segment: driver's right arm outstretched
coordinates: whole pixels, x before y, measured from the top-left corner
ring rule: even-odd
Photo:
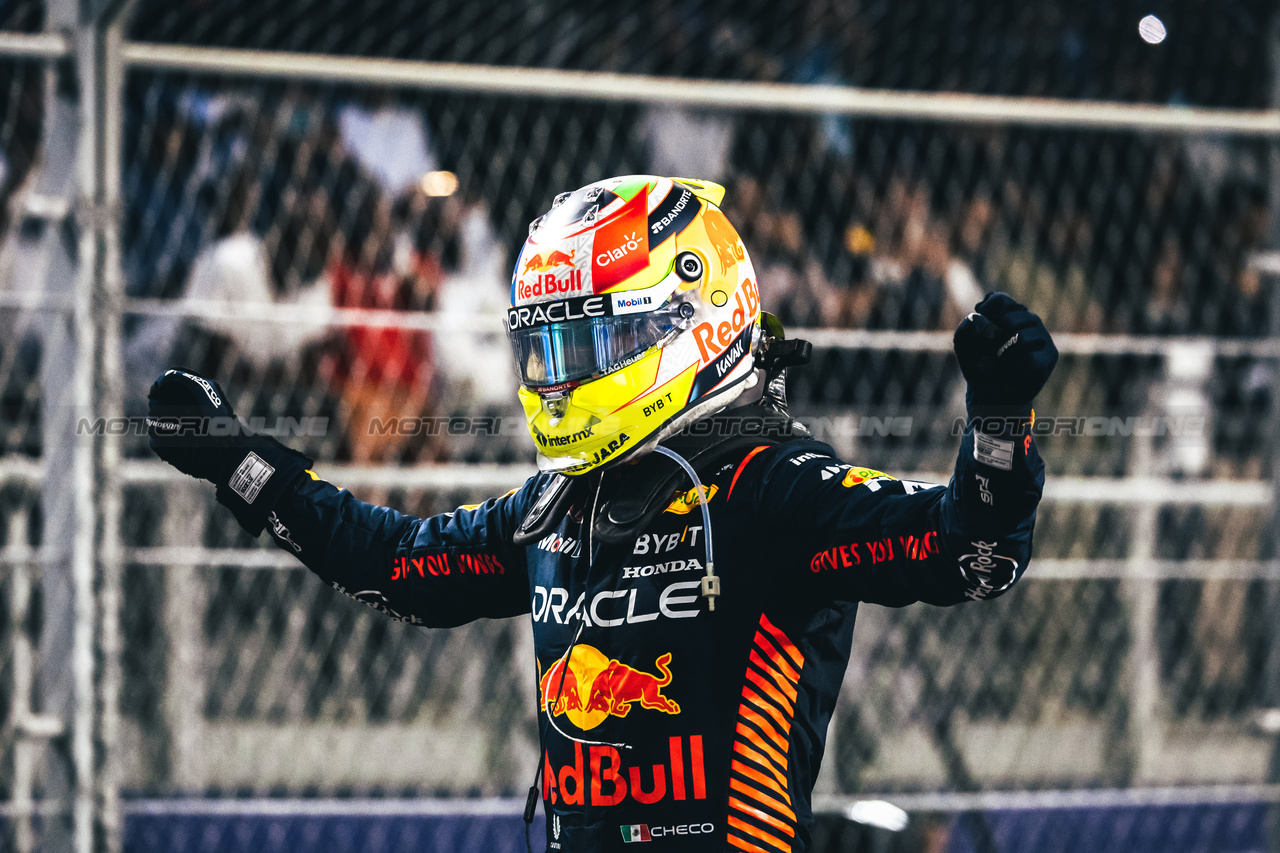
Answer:
[[[484,617],[505,617],[528,612],[530,603],[524,550],[511,543],[526,507],[547,480],[537,475],[505,496],[424,519],[361,502],[348,492],[320,479],[309,469],[312,460],[268,437],[244,431],[220,386],[214,381],[184,369],[170,369],[150,388],[148,424],[152,447],[159,456],[185,473],[214,483],[218,502],[228,507],[242,527],[254,536],[269,527],[278,545],[295,556],[332,586],[402,621],[433,627],[450,627]]]
[[[505,496],[424,519],[362,502],[310,472],[279,499],[267,523],[280,547],[296,554],[305,565],[333,587],[399,620],[429,627],[451,627],[480,618],[501,618],[529,612],[530,604],[524,549],[512,545],[511,538],[542,478],[534,477]]]

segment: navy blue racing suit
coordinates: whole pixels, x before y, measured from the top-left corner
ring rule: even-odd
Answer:
[[[701,470],[722,592],[712,613],[698,589],[705,570],[705,526],[696,494],[687,479],[653,520],[624,542],[605,543],[588,531],[594,506],[625,486],[627,466],[589,475],[588,499],[570,506],[553,530],[525,547],[513,545],[513,534],[551,477],[540,473],[503,497],[423,520],[365,503],[312,475],[277,502],[272,525],[277,541],[333,586],[404,622],[431,627],[454,626],[477,619],[530,615],[538,664],[542,786],[550,850],[611,852],[637,841],[662,841],[662,850],[805,851],[811,847],[811,794],[823,753],[825,736],[849,656],[857,604],[862,601],[897,607],[920,601],[942,606],[997,597],[1021,576],[1028,564],[1035,513],[1043,485],[1043,465],[1031,439],[976,436],[972,424],[963,439],[954,475],[947,487],[903,480],[839,461],[829,446],[813,441],[761,442]],[[657,464],[652,454],[630,467]]]

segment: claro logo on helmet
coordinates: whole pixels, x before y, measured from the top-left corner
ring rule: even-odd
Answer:
[[[607,267],[611,262],[623,260],[629,253],[637,251],[642,244],[637,238],[637,232],[633,232],[629,235],[623,235],[620,242],[617,246],[600,253],[595,257],[595,263],[601,267]]]
[[[714,327],[708,322],[703,322],[695,326],[692,331],[703,363],[709,363],[733,343],[736,336],[753,321],[758,314],[760,305],[757,285],[747,278],[735,294],[735,308],[729,320],[720,322]]]
[[[610,304],[607,296],[588,296],[577,298],[512,308],[507,311],[508,330],[513,331],[554,323],[610,316]]]
[[[613,216],[594,232],[592,259],[592,288],[594,293],[600,293],[632,276],[649,265],[649,238],[647,224],[647,206],[648,186],[642,189]]]

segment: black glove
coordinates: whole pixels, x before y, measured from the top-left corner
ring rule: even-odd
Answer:
[[[261,532],[277,500],[312,464],[312,460],[267,436],[256,435],[237,419],[218,384],[184,368],[166,371],[150,388],[147,424],[151,449],[162,459],[188,475],[215,483],[218,501],[230,508],[242,527],[255,536]]]
[[[989,293],[959,325],[954,336],[954,348],[963,374],[968,384],[970,406],[1027,408],[1047,381],[1058,359],[1058,352],[1041,319],[1006,293]]]

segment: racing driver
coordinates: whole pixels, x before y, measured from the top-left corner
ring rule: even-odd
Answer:
[[[444,628],[481,618],[529,616],[535,640],[541,750],[528,813],[541,797],[552,851],[613,851],[647,840],[663,851],[806,851],[811,847],[811,795],[846,664],[858,603],[950,605],[1002,595],[1027,569],[1044,468],[1028,429],[1033,399],[1052,371],[1058,355],[1041,319],[1003,293],[989,294],[957,328],[953,344],[966,382],[969,417],[952,479],[946,487],[905,480],[840,460],[786,414],[785,369],[806,359],[809,344],[785,338],[778,320],[761,311],[757,276],[740,238],[720,209],[724,188],[706,181],[627,175],[556,196],[550,210],[533,222],[513,273],[507,324],[525,417],[540,471],[505,496],[422,520],[363,502],[311,472],[312,461],[265,436],[201,425],[234,417],[218,384],[180,368],[166,372],[150,389],[149,431],[154,452],[185,473],[214,482],[218,499],[255,536],[269,526],[276,541],[329,584],[401,622]]]

